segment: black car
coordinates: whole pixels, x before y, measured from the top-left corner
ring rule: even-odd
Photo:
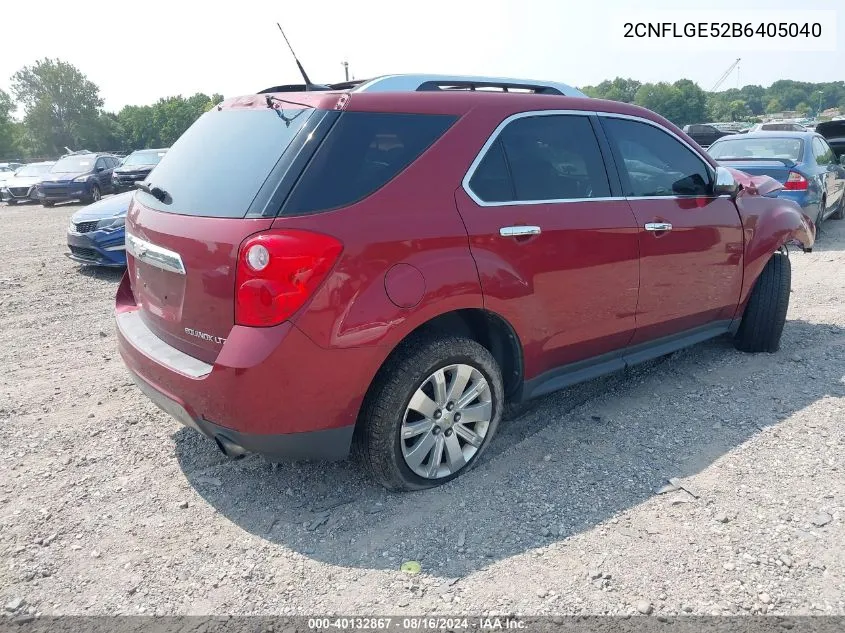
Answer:
[[[37,198],[46,208],[58,202],[77,200],[87,202],[96,202],[106,193],[113,192],[112,172],[119,162],[117,158],[110,154],[87,152],[78,152],[61,157],[55,164],[37,187]]]
[[[132,153],[123,160],[119,167],[115,168],[113,174],[113,186],[116,191],[124,191],[134,188],[135,181],[143,181],[166,153],[168,148],[152,149],[138,150]]]
[[[818,123],[815,128],[815,132],[824,137],[837,157],[837,161],[841,161],[843,156],[845,156],[845,120],[834,120]]]
[[[733,133],[722,130],[711,124],[691,124],[683,127],[683,131],[694,140],[697,144],[703,148],[707,147],[720,138]]]

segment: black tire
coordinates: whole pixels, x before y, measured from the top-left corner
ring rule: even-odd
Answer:
[[[98,185],[92,185],[91,195],[87,198],[86,202],[91,203],[99,201],[102,197],[100,189]]]
[[[17,200],[11,199],[7,201],[7,205],[9,206],[13,206],[17,205]]]
[[[54,206],[54,202],[50,201],[43,201],[42,204],[43,207],[50,208]]]
[[[376,481],[390,490],[399,491],[419,490],[438,486],[468,471],[475,465],[494,435],[502,415],[504,394],[500,369],[492,355],[485,347],[472,340],[455,336],[420,335],[407,340],[383,366],[368,392],[363,405],[356,430],[353,449],[355,454]],[[400,433],[404,415],[413,394],[436,370],[457,363],[469,365],[480,372],[486,380],[491,392],[492,416],[485,436],[479,448],[466,465],[450,475],[434,479],[424,478],[413,472],[403,457]]]
[[[845,193],[842,194],[844,195],[840,198],[840,202],[837,211],[830,215],[831,219],[840,220],[845,218]]]
[[[767,263],[757,280],[753,289],[739,328],[734,339],[735,348],[745,352],[776,352],[779,348],[789,303],[791,284],[791,264],[786,254],[777,251]]]

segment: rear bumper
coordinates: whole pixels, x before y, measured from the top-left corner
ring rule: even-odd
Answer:
[[[141,391],[155,404],[182,424],[199,432],[213,440],[224,454],[231,457],[238,457],[246,453],[256,453],[272,459],[286,460],[311,459],[330,461],[343,459],[348,455],[354,429],[354,425],[317,431],[286,434],[261,435],[244,433],[215,424],[203,418],[193,418],[180,403],[164,394],[138,375],[133,373],[132,378]]]
[[[233,327],[212,365],[171,346],[156,335],[146,324],[133,298],[127,275],[123,276],[116,300],[116,316],[119,351],[125,364],[144,393],[161,408],[182,423],[225,445],[227,441],[243,450],[281,459],[342,459],[348,454],[354,427],[363,397],[385,354],[382,348],[326,349],[319,346],[289,322],[266,328]]]

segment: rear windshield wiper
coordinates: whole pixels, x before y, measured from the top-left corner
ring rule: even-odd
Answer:
[[[281,120],[285,123],[286,127],[290,127],[290,123],[307,110],[305,108],[315,109],[314,106],[308,104],[282,99],[269,94],[265,95],[267,107],[275,111]],[[282,110],[274,106],[274,102],[303,106],[303,109],[299,109],[295,115],[287,117]]]
[[[151,195],[155,198],[161,202],[165,202],[169,195],[166,191],[158,187],[154,186],[142,181],[135,182],[136,188],[137,188]]]

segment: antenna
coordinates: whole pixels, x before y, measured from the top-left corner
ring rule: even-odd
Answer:
[[[302,65],[299,61],[282,28],[280,24],[277,21],[277,25],[288,47],[292,54],[302,76],[304,80],[306,92],[317,88],[310,80],[307,74]]]

